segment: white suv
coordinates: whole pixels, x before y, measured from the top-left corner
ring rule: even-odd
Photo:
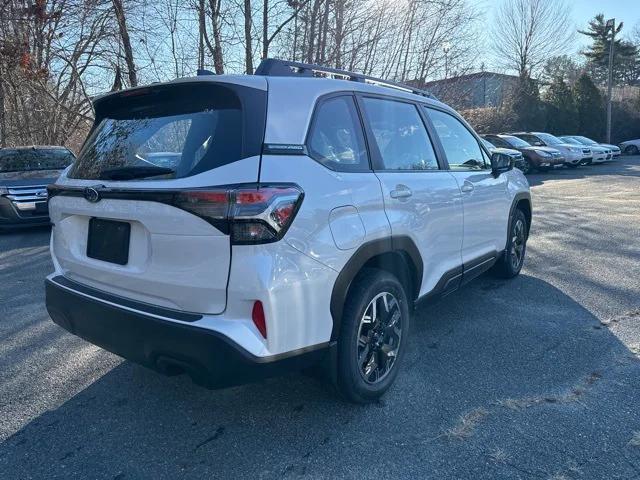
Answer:
[[[349,400],[368,403],[383,394],[395,379],[407,346],[411,311],[418,300],[446,294],[493,266],[504,277],[514,277],[522,267],[532,215],[528,182],[507,155],[489,155],[476,133],[451,109],[420,90],[347,72],[270,59],[264,61],[254,76],[200,76],[113,93],[95,100],[96,121],[76,163],[49,188],[52,230],[51,249],[55,270],[46,281],[47,308],[53,321],[78,336],[126,358],[167,374],[188,373],[196,383],[209,387],[234,385],[289,370],[321,365]]]

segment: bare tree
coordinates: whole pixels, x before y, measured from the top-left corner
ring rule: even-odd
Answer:
[[[253,58],[252,35],[252,19],[251,0],[244,0],[243,8],[244,26],[245,54],[245,72],[250,75],[253,74]]]
[[[494,24],[493,35],[493,50],[504,67],[518,72],[520,76],[534,76],[540,69],[546,59],[566,52],[575,35],[573,26],[570,20],[570,9],[564,0],[504,0],[498,11],[497,20]]]
[[[133,54],[133,52],[126,20],[124,8],[122,0],[112,0],[116,19],[118,25],[122,47],[124,51],[125,62],[127,66],[129,82],[130,86],[134,87],[138,85],[137,72]]]
[[[211,43],[205,30],[204,39],[213,58],[214,68],[216,74],[224,74],[224,64],[222,44],[222,0],[209,0],[211,25],[213,38],[213,46]]]

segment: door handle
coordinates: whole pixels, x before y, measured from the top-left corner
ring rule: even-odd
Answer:
[[[412,193],[411,189],[405,185],[399,184],[397,184],[395,190],[391,190],[390,193],[391,198],[397,199],[401,199],[411,197]]]
[[[474,186],[473,183],[466,181],[462,184],[461,191],[466,193],[471,192],[474,190]]]

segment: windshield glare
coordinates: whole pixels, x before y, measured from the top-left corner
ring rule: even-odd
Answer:
[[[113,169],[159,167],[172,170],[164,175],[149,175],[156,178],[178,178],[204,170],[203,165],[216,166],[224,164],[227,159],[239,159],[241,152],[240,121],[240,109],[221,109],[166,116],[122,119],[105,118],[100,122],[93,132],[80,155],[79,166],[73,173],[75,178],[102,178],[102,173]]]
[[[575,136],[574,138],[586,145],[597,145],[598,143],[586,137],[580,136]]]
[[[541,134],[536,135],[546,143],[546,144],[551,145],[556,145],[561,144],[564,142],[563,141],[556,137],[550,134],[544,133],[539,133]]]
[[[65,168],[74,161],[74,156],[69,150],[63,149],[39,149],[0,149],[0,172],[30,171],[39,170],[61,170]]]
[[[520,148],[530,147],[531,145],[527,142],[517,137],[511,136],[503,136],[499,138],[501,138],[511,145],[515,147]]]
[[[562,140],[566,143],[568,143],[577,145],[581,145],[584,143],[579,141],[575,138],[571,137],[561,137],[561,141]]]

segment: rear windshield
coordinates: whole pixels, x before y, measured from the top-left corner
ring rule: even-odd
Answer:
[[[216,168],[259,153],[262,141],[263,125],[259,119],[249,124],[245,121],[246,109],[254,111],[263,92],[252,89],[255,98],[247,98],[244,104],[237,91],[223,86],[195,84],[191,85],[173,85],[130,91],[105,100],[106,105],[97,104],[95,124],[69,176],[80,179],[107,179],[118,180],[183,178]]]
[[[65,168],[73,162],[75,158],[71,152],[65,149],[0,149],[0,172],[30,171],[37,170],[61,170]]]

